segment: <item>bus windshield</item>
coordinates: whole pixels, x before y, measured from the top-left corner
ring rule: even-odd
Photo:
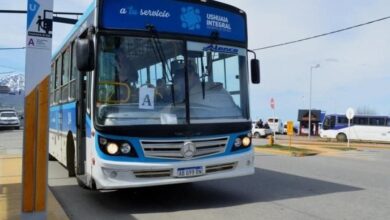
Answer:
[[[246,91],[243,86],[247,85],[246,68],[246,53],[245,49],[226,50],[210,47],[206,44],[192,43],[185,45],[186,41],[154,38],[147,38],[123,36],[103,36],[99,37],[98,63],[95,100],[97,121],[100,125],[113,126],[146,125],[185,124],[189,121],[193,123],[201,123],[213,121],[228,121],[245,120],[245,113],[248,103],[246,98],[242,98]]]

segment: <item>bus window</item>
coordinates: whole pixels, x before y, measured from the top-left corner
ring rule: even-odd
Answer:
[[[59,103],[61,99],[61,85],[62,67],[62,59],[61,55],[58,59],[57,57],[56,66],[56,72],[55,81],[56,79],[55,86],[55,96],[54,101],[55,103]]]
[[[326,130],[330,129],[331,128],[330,121],[331,117],[330,116],[326,116],[323,123],[323,129]]]
[[[70,48],[68,48],[64,53],[62,59],[63,57],[62,68],[62,85],[61,100],[62,102],[66,102],[68,101],[69,91],[69,84],[68,86],[70,71]]]
[[[368,118],[366,117],[355,117],[353,120],[353,124],[358,125],[368,125]]]
[[[49,90],[50,94],[50,104],[51,106],[54,102],[54,90],[55,74],[55,63],[52,63],[51,67],[50,82],[50,86]]]
[[[336,122],[335,118],[336,120],[335,116],[326,116],[326,117],[323,124],[323,129],[326,130],[333,129],[335,126],[335,120]]]
[[[387,126],[390,126],[390,118],[387,118]]]
[[[376,117],[374,118],[370,118],[370,125],[377,126],[381,126],[385,125],[385,118]]]
[[[79,73],[78,69],[76,65],[76,45],[74,42],[72,46],[71,64],[71,68],[69,80],[70,80],[69,85],[70,89],[69,98],[70,100],[74,100],[76,97],[76,78]]]
[[[268,121],[270,123],[278,123],[279,120],[277,119],[269,118]]]
[[[348,124],[348,119],[344,116],[338,116],[337,121],[338,124]]]

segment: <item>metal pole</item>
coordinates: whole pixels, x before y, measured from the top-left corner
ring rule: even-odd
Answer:
[[[273,123],[274,127],[273,125],[274,130],[273,128],[274,134],[273,138],[274,136],[274,144],[276,140],[276,131],[275,126],[276,128],[275,123],[276,125],[275,118],[275,107],[273,110]]]
[[[311,113],[312,97],[312,73],[313,67],[311,67],[310,70],[310,84],[309,89],[310,87],[309,94],[309,119],[308,124],[309,122],[308,130],[309,128],[308,133],[308,139],[311,139],[311,120],[312,116],[311,115],[312,111]]]
[[[312,117],[312,73],[314,68],[319,68],[320,66],[320,64],[318,64],[314,66],[311,66],[310,71],[310,84],[309,101],[309,126],[308,139],[311,139],[311,129],[312,125],[311,121]]]
[[[348,141],[348,146],[346,147],[350,148],[350,129],[351,119],[348,119],[348,133],[347,137]]]

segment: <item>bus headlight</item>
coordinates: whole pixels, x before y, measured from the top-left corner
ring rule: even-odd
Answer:
[[[237,148],[241,146],[242,145],[242,141],[241,138],[236,138],[234,144],[235,147]]]
[[[251,141],[249,137],[244,137],[242,140],[242,146],[247,147],[251,144]]]
[[[124,143],[122,144],[120,149],[122,154],[129,154],[131,152],[131,148],[130,144],[126,143]]]
[[[114,155],[118,153],[119,149],[118,145],[114,143],[109,143],[106,148],[108,154],[109,153],[110,155]]]

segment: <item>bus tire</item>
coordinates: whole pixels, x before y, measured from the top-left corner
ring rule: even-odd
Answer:
[[[75,165],[75,147],[73,137],[74,136],[70,133],[69,132],[67,139],[67,164],[68,176],[70,177],[74,177],[76,176]]]
[[[93,190],[90,186],[86,185],[82,180],[76,177],[77,182],[78,186],[84,189],[91,190]]]
[[[255,138],[260,138],[261,136],[259,132],[255,132],[254,135]]]
[[[346,134],[342,133],[340,133],[336,136],[336,140],[339,142],[347,142],[347,138]]]

